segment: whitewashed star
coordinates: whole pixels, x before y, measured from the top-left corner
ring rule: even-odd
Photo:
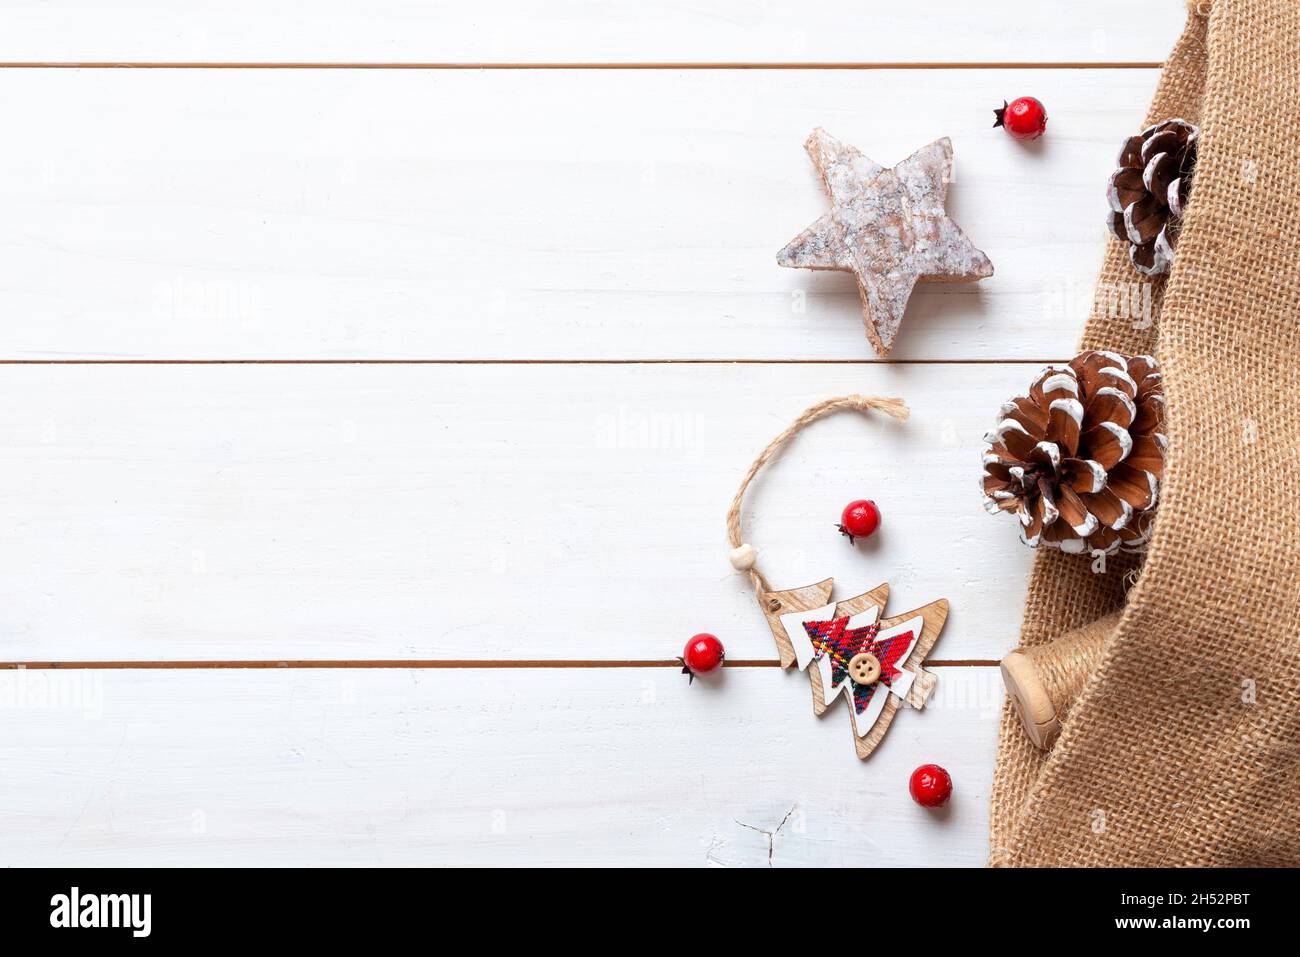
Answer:
[[[877,353],[883,357],[890,353],[915,283],[922,280],[953,282],[973,281],[993,276],[993,265],[944,211],[953,162],[952,142],[945,137],[919,150],[890,170],[882,167],[851,146],[844,145],[818,127],[804,145],[822,177],[832,208],[776,255],[779,266],[854,272],[861,295],[866,333]]]

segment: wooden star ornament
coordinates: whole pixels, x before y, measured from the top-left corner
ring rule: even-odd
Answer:
[[[892,169],[883,168],[854,148],[839,142],[819,128],[812,133],[804,145],[822,179],[832,208],[776,255],[780,266],[854,272],[859,287],[867,336],[880,357],[889,355],[916,281],[968,282],[993,276],[993,267],[985,253],[979,251],[944,210],[953,164],[952,142],[945,137],[915,152]]]

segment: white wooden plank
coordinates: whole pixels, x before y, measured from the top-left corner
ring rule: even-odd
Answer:
[[[806,406],[829,396],[853,392],[904,396],[914,411],[906,426],[845,414],[816,425],[754,487],[745,526],[775,587],[797,587],[834,574],[846,597],[889,580],[898,612],[947,596],[954,608],[935,658],[994,658],[1012,645],[1031,555],[1012,525],[984,513],[977,487],[982,436],[1004,400],[1026,386],[1036,367],[1028,365],[257,365],[11,366],[0,377],[0,503],[0,625],[6,660],[369,658],[667,659],[696,631],[714,631],[738,658],[776,657],[747,582],[727,564],[723,515],[750,460]],[[834,529],[845,502],[873,497],[885,516],[879,536],[855,550]]]
[[[800,144],[816,124],[891,164],[940,135],[953,136],[958,163],[950,210],[995,263],[997,276],[980,284],[920,287],[894,353],[895,358],[1051,358],[1069,355],[1087,309],[1106,234],[1104,187],[1119,142],[1138,125],[1156,78],[1150,70],[736,71],[125,71],[6,70],[0,76],[7,146],[0,154],[0,358],[871,358],[852,276],[779,268],[774,253],[825,210],[825,197]],[[1048,137],[1028,149],[991,128],[993,106],[1022,92],[1044,98],[1052,118]]]
[[[0,758],[7,782],[0,792],[0,866],[588,864],[775,866],[814,865],[980,865],[987,856],[987,806],[1002,689],[995,668],[943,668],[934,702],[923,712],[903,709],[882,745],[865,764],[854,757],[846,711],[813,718],[806,678],[769,669],[733,669],[717,684],[688,683],[668,669],[399,671],[0,672]],[[906,781],[913,767],[932,760],[954,775],[954,799],[944,812],[929,812],[910,802]]]
[[[883,0],[841,0],[814,3],[791,0],[711,0],[705,4],[651,0],[596,3],[572,0],[539,4],[516,0],[466,4],[380,0],[366,2],[267,0],[134,0],[109,6],[72,0],[46,0],[40,3],[3,3],[6,28],[0,41],[0,56],[7,60],[224,61],[455,61],[459,62],[832,61],[934,62],[1159,61],[1165,56],[1183,22],[1183,0],[1146,0],[1139,15],[1124,0],[1093,0],[1089,3],[1034,0],[931,0],[922,7]]]

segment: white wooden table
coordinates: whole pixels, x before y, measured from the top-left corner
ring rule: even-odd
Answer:
[[[211,0],[93,4],[0,2],[0,98],[6,138],[0,157],[0,659],[0,864],[981,864],[1001,685],[992,662],[1014,642],[1031,554],[1008,525],[984,515],[975,489],[982,435],[995,411],[1043,362],[1071,355],[1103,249],[1104,182],[1121,139],[1137,128],[1182,18],[1182,1],[1068,3],[1063,0],[608,3]],[[745,521],[778,588],[835,575],[844,595],[890,580],[897,611],[946,595],[954,610],[935,652],[936,704],[901,714],[872,760],[856,761],[843,712],[812,718],[806,677],[782,673],[747,584],[726,565],[722,512],[751,456],[807,403],[846,391],[905,396],[914,416],[903,429],[843,417],[814,426],[758,485]],[[953,137],[958,165],[950,210],[998,268],[987,283],[919,290],[890,364],[872,356],[850,276],[778,269],[773,254],[826,207],[801,141],[818,124],[888,165],[942,134]],[[717,632],[740,665],[694,687],[664,663],[698,630]],[[990,128],[992,107],[1025,93],[1048,104],[1049,137],[1027,149]],[[925,760],[945,764],[957,783],[951,809],[935,817],[909,802],[906,775]],[[830,528],[846,500],[872,496],[886,515],[878,541],[855,551]]]

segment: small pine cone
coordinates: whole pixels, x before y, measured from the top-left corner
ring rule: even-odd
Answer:
[[[1199,136],[1199,128],[1181,119],[1171,119],[1153,126],[1126,141],[1119,156],[1119,167],[1110,178],[1108,196],[1111,211],[1107,224],[1119,239],[1130,244],[1130,256],[1134,266],[1142,275],[1153,276],[1167,272],[1173,260],[1179,230],[1190,192]]]
[[[1164,400],[1160,372],[1152,356],[1125,358],[1111,352],[1087,351],[1064,366],[1047,367],[1031,385],[1028,396],[1015,398],[1003,405],[998,426],[984,437],[991,447],[984,453],[982,487],[987,512],[1015,512],[1021,523],[1023,541],[1032,546],[1044,543],[1074,553],[1139,549],[1149,540],[1167,444],[1163,431]]]

